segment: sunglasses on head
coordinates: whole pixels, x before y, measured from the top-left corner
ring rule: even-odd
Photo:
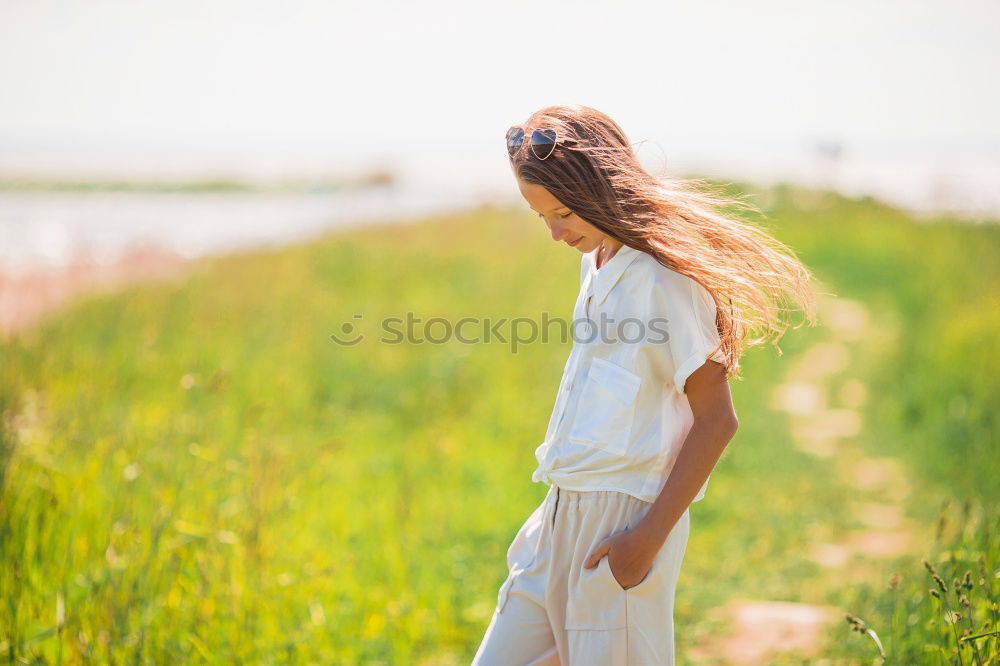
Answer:
[[[530,136],[530,150],[537,159],[544,160],[553,154],[558,138],[555,129],[535,129]],[[525,130],[517,125],[509,129],[506,136],[508,153],[511,158],[521,149],[525,136]]]

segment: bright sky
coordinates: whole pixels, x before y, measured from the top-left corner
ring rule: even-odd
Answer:
[[[761,163],[810,148],[817,140],[842,140],[847,153],[888,155],[894,159],[986,159],[1000,164],[1000,1],[852,0],[807,3],[781,0],[727,1],[416,2],[309,0],[217,0],[103,1],[5,0],[0,6],[0,170],[93,168],[129,164],[158,169],[218,166],[263,170],[309,165],[348,169],[380,162],[432,165],[442,174],[508,175],[503,148],[504,130],[542,105],[571,101],[596,107],[616,119],[634,141],[649,139],[666,160]]]

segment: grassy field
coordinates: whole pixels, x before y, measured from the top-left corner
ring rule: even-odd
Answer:
[[[0,343],[0,406],[6,417],[0,441],[0,654],[12,663],[223,663],[462,664],[470,661],[493,610],[510,539],[547,489],[530,481],[534,449],[543,436],[570,341],[477,344],[380,342],[382,317],[509,318],[570,317],[578,285],[579,253],[552,245],[544,225],[524,209],[485,209],[410,224],[374,226],[279,249],[206,259],[182,282],[137,287],[76,303],[25,335]],[[675,604],[679,664],[700,663],[687,649],[715,641],[728,629],[709,612],[736,597],[834,605],[861,617],[878,633],[891,663],[976,663],[971,647],[949,654],[964,628],[996,632],[1000,564],[1000,456],[996,445],[1000,322],[1000,227],[917,221],[878,203],[780,188],[757,194],[770,229],[816,271],[827,291],[863,304],[879,337],[851,342],[849,359],[823,385],[835,399],[847,380],[868,387],[861,430],[847,439],[854,454],[899,460],[914,490],[905,497],[905,514],[937,539],[901,557],[864,559],[865,568],[831,569],[806,556],[818,536],[833,542],[856,527],[858,489],[825,458],[803,451],[787,414],[774,409],[769,395],[803,356],[836,336],[827,326],[791,330],[780,342],[783,354],[757,346],[743,358],[743,376],[731,384],[742,427],[713,474],[706,499],[692,509],[692,532]],[[842,622],[827,629],[820,652],[832,663],[878,663],[875,642]],[[951,586],[971,569],[970,607],[964,607]],[[333,343],[347,322],[366,337],[352,347]],[[940,571],[947,588],[940,601],[927,593],[936,584],[921,559]],[[1000,639],[977,639],[979,658],[998,658]],[[770,663],[803,663],[790,655]]]

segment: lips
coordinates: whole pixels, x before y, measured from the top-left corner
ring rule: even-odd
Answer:
[[[572,247],[573,247],[577,245],[583,237],[581,237],[567,244]]]

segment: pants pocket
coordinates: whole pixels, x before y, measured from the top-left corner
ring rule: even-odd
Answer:
[[[569,589],[565,625],[569,664],[625,664],[628,660],[628,635],[626,619],[627,607],[627,592],[621,588],[611,573],[606,557],[603,557],[594,569],[587,570],[581,569],[579,576]]]
[[[665,543],[657,552],[653,559],[649,569],[643,578],[637,583],[627,588],[622,588],[615,577],[608,561],[607,569],[608,573],[613,581],[618,585],[619,589],[629,592],[637,591],[641,588],[653,586],[662,566],[661,560],[666,549]],[[651,505],[646,503],[633,502],[634,507],[631,511],[625,530],[632,529],[644,516],[650,509]],[[607,555],[602,559],[607,560]]]
[[[568,586],[565,630],[605,630],[626,628],[626,592],[614,578],[606,556],[602,558],[594,569],[579,568],[578,577]]]
[[[673,528],[665,541],[661,546],[654,558],[651,568],[642,581],[626,590],[633,601],[639,598],[657,598],[672,595],[679,573],[687,543],[690,529],[690,512],[686,510]]]

